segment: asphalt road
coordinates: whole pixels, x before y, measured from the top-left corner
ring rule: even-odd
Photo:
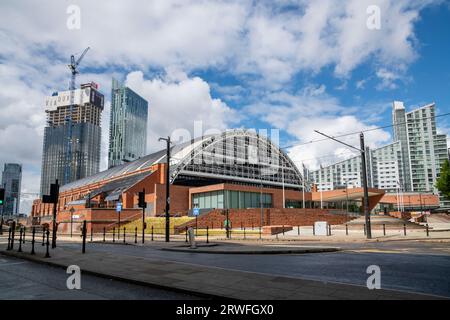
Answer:
[[[198,265],[261,273],[281,275],[323,281],[347,283],[365,286],[368,275],[365,271],[369,265],[378,265],[381,270],[381,284],[382,288],[424,293],[450,297],[450,253],[448,243],[416,243],[392,242],[390,243],[374,243],[361,245],[349,244],[346,251],[331,253],[288,255],[251,255],[213,254],[170,252],[149,248],[143,251],[141,247],[103,244],[90,244],[89,250],[109,251],[134,256],[145,257]]]
[[[67,290],[66,281],[69,276],[64,269],[43,265],[28,261],[4,256],[0,254],[0,300],[15,299],[23,299],[44,300],[51,299],[66,300],[77,299],[88,300],[111,299],[134,300],[158,300],[199,299],[192,296],[174,292],[125,283],[118,281],[81,274],[81,290]]]

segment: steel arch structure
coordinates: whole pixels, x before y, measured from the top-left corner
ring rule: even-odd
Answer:
[[[180,148],[174,147],[173,156],[170,165],[170,184],[174,183],[182,176],[210,178],[226,181],[230,181],[276,187],[282,186],[299,189],[305,186],[305,191],[310,191],[310,186],[288,155],[277,146],[269,139],[251,130],[236,129],[225,131],[219,134],[206,136],[195,140]]]

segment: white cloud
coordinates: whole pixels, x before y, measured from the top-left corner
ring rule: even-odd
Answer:
[[[301,1],[297,3],[287,1],[273,2],[184,0],[162,1],[125,1],[113,0],[106,2],[82,0],[72,2],[44,0],[35,5],[23,0],[0,2],[0,94],[2,150],[0,162],[21,162],[24,166],[24,174],[31,174],[33,178],[25,178],[23,185],[26,190],[38,191],[43,129],[45,125],[44,96],[68,87],[68,75],[67,65],[70,54],[79,52],[89,45],[91,49],[82,64],[82,72],[78,82],[93,81],[99,82],[108,103],[110,92],[110,79],[112,75],[119,78],[130,70],[143,70],[128,75],[127,83],[149,100],[148,152],[160,149],[157,138],[168,134],[176,128],[192,129],[194,120],[203,120],[205,127],[224,128],[239,121],[237,114],[221,100],[211,96],[209,84],[201,78],[189,76],[192,71],[203,70],[231,75],[245,82],[244,91],[238,86],[229,88],[227,98],[239,104],[239,95],[251,89],[254,96],[265,98],[246,109],[251,114],[286,130],[293,136],[300,139],[309,139],[295,129],[303,125],[294,121],[300,115],[308,123],[337,115],[345,126],[366,127],[361,122],[348,116],[356,108],[345,108],[334,98],[326,95],[324,86],[309,87],[293,95],[287,89],[295,75],[321,72],[324,67],[333,67],[336,76],[345,79],[358,66],[369,61],[378,72],[381,85],[385,88],[399,81],[380,69],[404,77],[394,66],[406,67],[417,57],[414,27],[423,6],[441,1],[395,0],[353,0],[345,2],[335,0]],[[377,3],[382,8],[382,28],[378,31],[370,31],[365,27],[366,7]],[[66,9],[69,4],[78,4],[81,9],[81,30],[66,29]],[[109,117],[107,104],[103,116],[102,167],[105,167]],[[168,72],[161,77],[145,78],[148,70],[164,70]],[[218,92],[226,95],[226,88]]]
[[[358,110],[357,108],[341,105],[339,101],[326,93],[324,85],[318,86],[310,85],[294,96],[284,93],[273,93],[263,97],[262,102],[248,106],[245,110],[252,115],[260,117],[266,122],[288,133],[292,138],[293,143],[287,143],[287,151],[297,165],[303,163],[311,169],[318,169],[320,162],[324,165],[340,160],[348,158],[358,152],[330,140],[312,143],[308,143],[325,138],[313,131],[318,130],[329,135],[333,136],[353,132],[357,134],[340,138],[344,142],[359,148],[359,132],[377,127],[369,122],[370,117],[361,119],[349,114],[349,110]],[[378,147],[390,141],[391,136],[386,130],[376,130],[365,134],[366,144],[370,147]],[[359,112],[362,116],[366,113],[373,115],[372,107],[360,108]],[[377,105],[376,110],[384,109]]]
[[[211,97],[209,84],[200,78],[196,77],[190,78],[185,74],[179,72],[173,73],[169,69],[163,78],[145,79],[143,73],[140,71],[129,73],[126,79],[126,85],[128,86],[148,100],[149,104],[149,112],[147,142],[147,151],[150,152],[162,149],[164,147],[158,140],[159,137],[170,136],[175,129],[185,129],[193,134],[194,126],[194,121],[202,121],[204,130],[211,129],[217,129],[222,130],[227,128],[232,124],[238,122],[239,118],[236,112],[219,99]]]

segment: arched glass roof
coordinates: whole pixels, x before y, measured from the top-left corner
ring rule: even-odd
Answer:
[[[223,181],[233,181],[245,183],[261,184],[269,186],[284,186],[302,189],[303,183],[303,177],[298,169],[287,155],[267,138],[262,136],[251,130],[234,129],[226,131],[220,134],[203,136],[171,147],[171,164],[170,168],[171,184],[182,177],[207,178]],[[155,164],[166,162],[166,150],[164,149],[141,158],[135,161],[118,166],[88,177],[73,182],[61,187],[61,192],[85,186],[91,184],[135,173],[139,173]],[[305,181],[305,188],[309,190],[309,186]]]

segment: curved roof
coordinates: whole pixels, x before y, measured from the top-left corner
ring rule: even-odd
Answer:
[[[78,188],[87,185],[115,178],[118,178],[126,174],[130,174],[134,172],[139,172],[142,170],[150,168],[154,164],[165,161],[166,150],[163,150],[150,154],[132,162],[126,163],[112,168],[98,173],[93,175],[70,183],[65,185],[60,188],[60,192],[63,192],[72,189]]]
[[[303,184],[303,177],[298,169],[289,157],[266,137],[262,136],[251,130],[236,129],[225,131],[219,134],[203,136],[171,147],[170,180],[171,184],[186,176],[247,183],[255,183],[274,186],[285,186],[301,188]],[[155,164],[166,162],[166,149],[150,154],[132,162],[117,166],[94,175],[72,182],[61,187],[61,192],[106,180],[115,179],[125,175],[130,176],[134,172],[139,173]],[[305,187],[310,188],[305,182]]]

